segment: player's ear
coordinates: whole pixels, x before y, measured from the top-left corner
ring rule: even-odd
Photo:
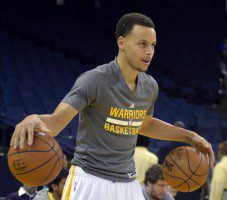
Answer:
[[[125,46],[125,44],[124,37],[120,36],[120,38],[119,36],[117,42],[119,49],[124,50]]]

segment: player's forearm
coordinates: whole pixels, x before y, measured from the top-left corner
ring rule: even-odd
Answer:
[[[198,135],[195,132],[189,131],[182,128],[177,127],[165,122],[155,118],[152,118],[150,122],[145,127],[141,127],[139,134],[152,138],[164,140],[169,140],[183,142],[191,143],[193,138]]]

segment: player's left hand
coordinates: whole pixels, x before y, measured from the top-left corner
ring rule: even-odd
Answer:
[[[201,152],[205,154],[208,154],[210,161],[210,167],[213,167],[215,160],[214,153],[212,147],[212,145],[206,140],[202,137],[198,135],[194,136],[196,137],[193,137],[192,141],[190,143],[193,147],[197,149]]]

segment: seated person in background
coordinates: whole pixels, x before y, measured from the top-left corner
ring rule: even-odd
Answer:
[[[164,179],[162,171],[162,166],[158,164],[156,164],[149,168],[146,173],[144,183],[146,184],[141,186],[142,188],[142,190],[145,200],[174,200],[173,196],[167,191],[168,184],[164,181]]]
[[[12,193],[6,196],[6,200],[30,200],[34,197],[37,192],[37,187],[31,187],[24,185],[21,187],[20,188],[18,192]]]
[[[140,135],[138,135],[137,143],[137,147],[135,148],[134,159],[136,169],[137,177],[136,179],[141,183],[139,184],[143,184],[144,178],[145,178],[145,174],[148,168],[155,164],[158,164],[158,157],[154,154],[150,152],[149,151],[150,139],[147,137]]]
[[[220,59],[219,57],[220,61],[219,65],[220,71],[220,75],[219,79],[221,86],[220,90],[217,92],[220,94],[227,94],[227,37],[225,37],[221,45],[220,46]]]
[[[48,184],[48,187],[41,190],[40,190],[34,198],[33,200],[61,200],[63,190],[68,174],[68,170],[67,170],[63,168],[59,174],[52,182]]]
[[[223,142],[222,141],[219,145],[218,154],[218,158],[220,161],[214,168],[212,177],[211,182],[210,189],[210,193],[209,200],[227,200],[227,141]]]

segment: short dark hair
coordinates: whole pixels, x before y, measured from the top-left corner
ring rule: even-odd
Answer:
[[[158,164],[155,164],[146,171],[144,183],[146,185],[148,185],[148,182],[152,183],[150,184],[154,184],[159,180],[164,180],[164,177],[162,171],[162,165]]]
[[[152,28],[155,28],[152,19],[145,15],[138,13],[130,13],[123,15],[120,19],[117,24],[115,33],[117,41],[120,36],[124,37],[131,33],[132,30],[134,25],[139,25]]]
[[[68,175],[69,171],[66,169],[62,168],[62,169],[59,174],[53,181],[48,184],[49,192],[53,192],[53,189],[51,185],[53,184],[58,185],[60,184],[58,183],[60,183],[62,179],[66,179]]]

